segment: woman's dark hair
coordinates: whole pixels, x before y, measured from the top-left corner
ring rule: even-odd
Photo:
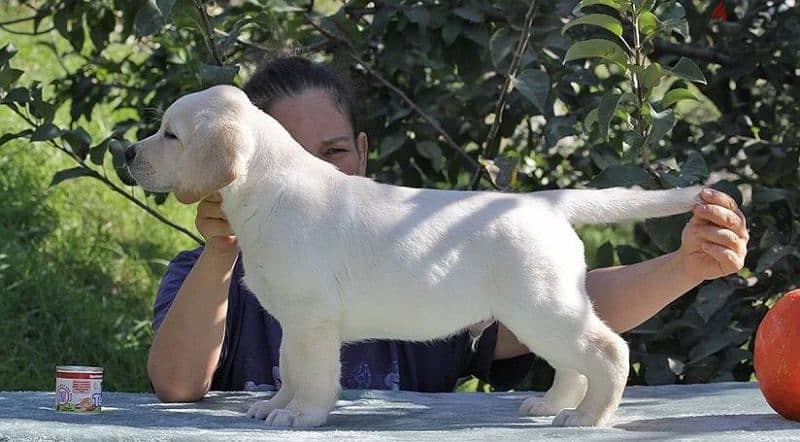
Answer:
[[[253,103],[264,112],[268,112],[274,102],[283,98],[299,95],[310,89],[320,89],[328,93],[341,112],[348,118],[351,125],[355,131],[356,122],[354,109],[355,101],[352,90],[347,82],[339,75],[329,67],[298,56],[291,56],[274,59],[269,61],[256,71],[252,77],[244,84],[243,89]]]

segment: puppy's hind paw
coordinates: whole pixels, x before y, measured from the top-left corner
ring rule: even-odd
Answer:
[[[520,416],[530,416],[534,417],[547,416],[555,416],[565,407],[559,407],[551,402],[539,397],[530,397],[525,400],[519,409]]]
[[[555,417],[552,423],[553,426],[570,427],[602,426],[606,423],[600,417],[589,415],[576,409],[564,409]]]

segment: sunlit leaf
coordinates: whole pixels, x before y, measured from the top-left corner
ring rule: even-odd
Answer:
[[[602,39],[591,39],[577,42],[570,47],[565,55],[563,63],[581,59],[594,58],[600,58],[617,64],[623,67],[627,65],[628,57],[624,49],[617,44],[611,41]]]
[[[562,35],[567,31],[572,28],[579,25],[585,25],[599,27],[607,30],[617,36],[622,36],[623,29],[621,23],[616,18],[603,14],[589,14],[573,19],[562,28]]]

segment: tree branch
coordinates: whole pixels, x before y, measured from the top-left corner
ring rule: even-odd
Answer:
[[[69,150],[60,145],[51,139],[49,143],[55,148],[68,156],[82,167],[91,171],[90,177],[102,182],[113,191],[121,195],[161,222],[183,233],[201,245],[205,242],[198,236],[184,227],[170,220],[157,211],[153,209],[134,196],[129,194],[122,188],[107,178],[104,174],[102,175],[86,164],[86,162]],[[12,110],[32,127],[37,127],[36,123],[22,113],[15,107],[11,107]]]
[[[526,14],[524,25],[512,60],[510,64],[498,99],[494,111],[495,118],[484,145],[484,157],[495,158],[499,151],[499,140],[497,137],[502,119],[508,95],[510,93],[512,80],[516,76],[523,56],[526,51],[532,28],[536,1],[531,0],[529,8]],[[480,174],[479,172],[474,175],[470,185],[471,189],[475,190],[480,180]]]
[[[654,39],[655,52],[670,55],[679,55],[710,62],[717,63],[723,65],[730,65],[736,62],[735,58],[711,48],[702,48],[689,45],[682,45],[669,42],[662,39]]]
[[[307,12],[305,16],[311,25],[330,40],[344,44],[348,49],[348,56],[354,61],[360,65],[372,76],[397,95],[413,110],[435,130],[444,140],[447,146],[454,150],[472,166],[476,171],[476,173],[480,173],[481,167],[479,163],[474,159],[460,146],[451,137],[441,126],[438,122],[423,110],[411,99],[402,91],[386,79],[378,72],[362,59],[353,52],[352,45],[347,41],[339,37],[332,34],[315,23]]]
[[[202,18],[203,30],[206,42],[214,58],[217,65],[221,66],[225,65],[217,47],[213,39],[214,32],[205,6],[201,0],[194,0],[194,3]]]

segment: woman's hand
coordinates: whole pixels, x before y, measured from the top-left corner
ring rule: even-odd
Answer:
[[[737,272],[743,267],[749,238],[745,217],[733,199],[724,193],[709,188],[702,190],[701,197],[704,203],[695,207],[693,211],[694,215],[684,228],[682,234],[682,244],[676,256],[682,264],[688,278],[699,281],[718,278]]]
[[[198,230],[206,241],[206,250],[213,252],[228,253],[236,252],[237,243],[227,219],[221,208],[222,196],[218,193],[214,193],[200,202],[197,207],[197,213],[195,222]]]

